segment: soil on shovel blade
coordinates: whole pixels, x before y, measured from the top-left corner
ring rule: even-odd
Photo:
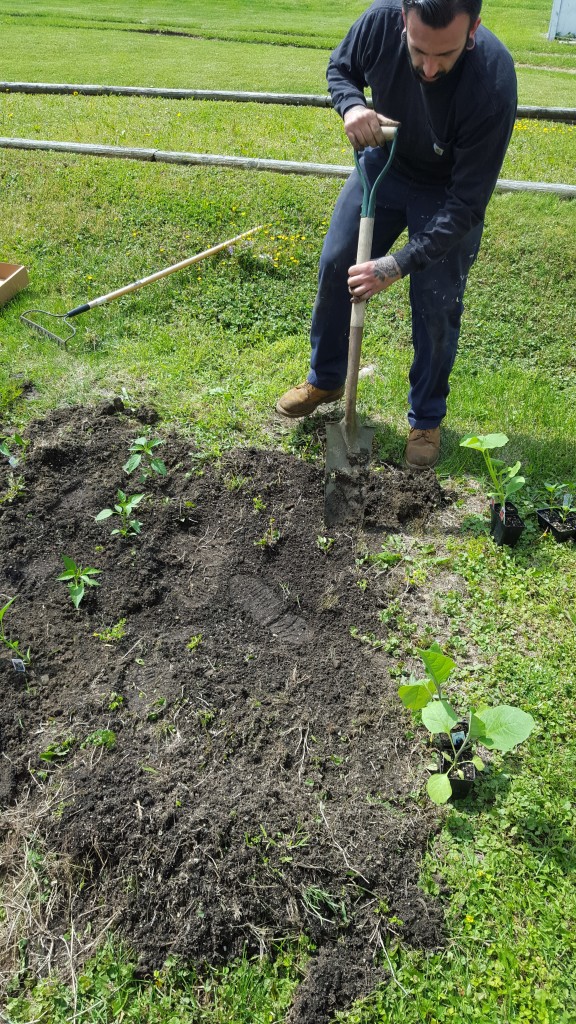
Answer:
[[[17,939],[27,938],[26,967],[38,974],[57,964],[72,930],[79,959],[90,955],[104,934],[114,932],[134,948],[142,974],[161,965],[169,954],[211,964],[269,949],[275,939],[307,933],[317,948],[288,1017],[293,1024],[319,1024],[384,978],[375,955],[389,932],[422,949],[442,941],[442,906],[417,888],[420,859],[437,824],[437,813],[418,792],[426,779],[422,746],[397,698],[397,660],[369,639],[387,635],[379,614],[392,600],[390,575],[356,564],[362,549],[378,551],[388,533],[418,532],[445,500],[434,475],[389,466],[371,474],[364,531],[327,534],[323,522],[323,467],[280,452],[241,450],[225,455],[218,465],[203,463],[185,439],[167,434],[156,454],[165,461],[168,475],[140,481],[122,471],[131,442],[149,429],[160,435],[153,410],[126,410],[118,399],[97,409],[62,409],[31,425],[20,466],[0,469],[0,607],[15,597],[2,622],[6,636],[31,654],[24,672],[0,646],[0,799],[2,808],[1,861],[6,907],[3,978],[14,976]],[[140,536],[111,535],[118,517],[96,523],[95,515],[114,504],[117,489],[146,495],[133,514],[143,523]],[[101,571],[75,611],[64,581],[62,555]]]

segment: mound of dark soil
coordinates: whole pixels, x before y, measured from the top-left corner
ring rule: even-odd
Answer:
[[[56,938],[73,929],[77,947],[89,953],[107,928],[119,932],[137,952],[143,972],[162,963],[169,953],[214,963],[248,950],[266,949],[273,939],[307,932],[319,950],[289,1018],[318,1024],[346,1002],[375,985],[374,952],[389,928],[419,947],[434,947],[441,938],[442,910],[417,889],[419,862],[437,818],[427,804],[411,795],[422,783],[421,753],[415,748],[389,672],[394,660],[359,638],[381,630],[377,612],[389,602],[384,575],[363,588],[356,534],[342,530],[325,542],[323,519],[323,468],[277,452],[242,450],[226,456],[218,466],[201,463],[186,441],[169,435],[160,450],[168,475],[140,482],[122,471],[130,444],[154,419],[153,412],[128,413],[118,401],[96,410],[64,410],[30,426],[27,454],[12,474],[22,482],[0,506],[0,605],[17,596],[3,620],[6,636],[30,649],[30,664],[18,673],[6,648],[1,648],[0,795],[4,810],[3,872],[16,885],[22,851],[34,853],[35,879],[52,893],[27,936],[29,964],[47,963]],[[423,522],[443,501],[435,476],[386,467],[369,478],[369,544],[378,549],[384,535]],[[116,519],[95,522],[96,513],[114,503],[117,489],[147,494],[135,513],[143,524],[140,536],[111,536]],[[76,612],[60,575],[63,555],[101,571]],[[20,936],[28,920],[19,907],[13,935]],[[120,639],[106,635],[120,620]]]

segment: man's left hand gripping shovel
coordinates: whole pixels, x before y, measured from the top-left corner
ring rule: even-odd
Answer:
[[[361,513],[362,483],[370,458],[374,429],[359,425],[356,409],[356,399],[366,305],[366,301],[352,303],[345,398],[345,414],[341,423],[327,423],[327,438],[325,484],[325,522],[328,527],[358,519]],[[392,142],[389,159],[371,188],[360,163],[358,153],[354,150],[354,159],[363,189],[363,196],[357,254],[357,265],[369,261],[372,256],[372,245],[377,191],[393,160],[397,141],[397,128],[382,126],[383,140]]]

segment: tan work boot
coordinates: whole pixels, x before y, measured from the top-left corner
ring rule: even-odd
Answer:
[[[344,385],[334,390],[324,390],[316,387],[307,381],[291,389],[281,396],[276,405],[276,411],[284,416],[294,418],[308,416],[321,404],[334,402],[344,394]]]
[[[410,468],[423,469],[435,466],[439,459],[440,443],[440,427],[428,429],[411,428],[405,452],[405,461]]]

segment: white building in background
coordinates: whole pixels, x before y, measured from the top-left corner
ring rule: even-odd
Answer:
[[[551,17],[548,34],[548,39],[553,40],[559,37],[576,37],[576,0],[553,0]]]

